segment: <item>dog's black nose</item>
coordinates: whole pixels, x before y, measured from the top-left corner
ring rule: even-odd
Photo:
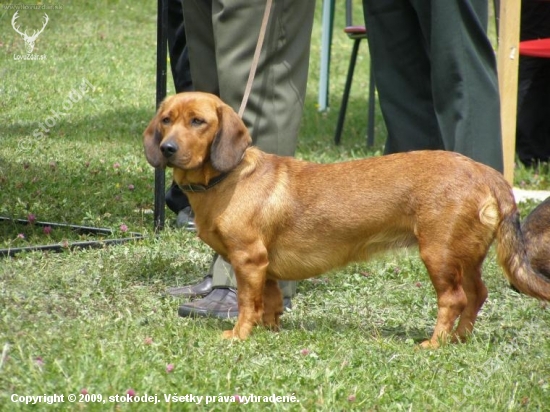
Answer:
[[[172,141],[168,141],[168,142],[161,144],[160,149],[165,158],[169,158],[173,156],[177,151],[178,147],[176,143]]]

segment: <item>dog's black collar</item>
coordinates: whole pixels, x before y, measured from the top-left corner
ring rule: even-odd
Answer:
[[[223,173],[210,180],[210,181],[207,185],[197,184],[186,184],[182,185],[178,184],[179,188],[184,192],[204,192],[210,189],[225,179],[230,173]]]

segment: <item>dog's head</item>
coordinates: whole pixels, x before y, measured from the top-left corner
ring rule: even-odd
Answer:
[[[251,142],[251,138],[245,125],[232,108],[225,104],[215,95],[197,92],[175,94],[165,99],[159,108],[157,113],[148,126],[144,133],[144,145],[146,158],[153,167],[172,167],[185,170],[192,170],[200,167],[206,162],[210,162],[213,168],[221,172],[227,172],[234,168],[241,160],[244,152]]]

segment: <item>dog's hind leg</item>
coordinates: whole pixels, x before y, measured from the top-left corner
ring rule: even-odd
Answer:
[[[423,342],[421,346],[425,348],[437,348],[442,343],[448,342],[452,336],[452,332],[456,321],[467,305],[467,296],[463,288],[461,280],[462,276],[462,269],[459,261],[452,257],[452,252],[438,246],[437,243],[431,243],[429,248],[420,248],[420,255],[427,269],[437,294],[438,313],[435,328],[431,339]]]
[[[280,324],[279,319],[283,311],[283,301],[281,291],[277,281],[268,279],[266,282],[264,289],[264,301],[263,324],[265,327],[274,331],[278,331]]]
[[[459,341],[465,341],[472,332],[479,311],[483,305],[488,295],[487,289],[481,278],[481,270],[482,261],[473,266],[463,268],[463,274],[462,285],[467,297],[468,302],[465,308],[461,314],[459,322],[455,332],[455,339]]]

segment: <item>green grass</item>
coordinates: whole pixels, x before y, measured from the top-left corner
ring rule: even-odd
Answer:
[[[13,11],[0,8],[0,140],[0,216],[24,218],[33,213],[37,220],[112,228],[117,236],[123,223],[132,231],[147,234],[146,240],[101,249],[55,253],[26,253],[0,263],[0,410],[152,410],[151,404],[110,403],[108,396],[125,395],[130,388],[138,395],[158,395],[156,410],[196,410],[196,405],[164,402],[164,395],[230,396],[295,396],[297,403],[209,403],[203,410],[263,410],[267,405],[276,410],[402,410],[423,411],[550,410],[550,330],[550,313],[545,305],[509,289],[491,253],[485,265],[485,279],[491,294],[482,311],[470,343],[447,346],[437,351],[419,351],[416,344],[431,334],[436,314],[435,294],[416,252],[408,252],[349,267],[314,280],[300,282],[292,310],[284,314],[280,334],[258,329],[247,342],[227,342],[220,338],[222,330],[231,328],[232,322],[204,319],[185,319],[177,317],[178,300],[164,296],[165,288],[198,280],[210,262],[211,250],[191,234],[168,227],[158,238],[152,236],[153,172],[142,155],[141,134],[155,110],[155,1],[104,1],[62,2],[63,9],[48,11],[50,22],[37,41],[35,53],[48,56],[44,61],[14,61],[13,54],[23,53],[23,43],[10,26]],[[385,133],[382,117],[377,112],[375,147],[365,148],[368,59],[366,44],[358,62],[342,146],[335,147],[332,141],[351,43],[342,35],[343,11],[338,8],[333,53],[330,112],[318,113],[317,101],[320,5],[318,1],[308,93],[297,157],[324,162],[381,154]],[[0,223],[0,248],[79,240],[71,231],[44,233],[40,227]],[[60,112],[70,95],[85,79],[92,87],[41,137],[34,134],[53,112]],[[523,187],[550,189],[548,169],[534,171],[517,167],[516,184]],[[43,403],[31,407],[10,401],[13,394],[24,396],[63,394],[66,402],[49,406]],[[109,402],[73,404],[66,399],[69,394],[79,395],[84,388],[91,395],[100,395]],[[40,16],[21,12],[20,22],[40,23]],[[536,205],[534,201],[520,205],[523,216]]]

